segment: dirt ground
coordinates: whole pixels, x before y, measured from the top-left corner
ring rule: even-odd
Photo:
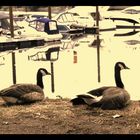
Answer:
[[[133,101],[129,106],[124,109],[120,110],[104,110],[97,108],[92,108],[88,106],[84,105],[78,106],[72,106],[68,99],[47,99],[41,102],[36,103],[28,105],[23,105],[5,106],[4,101],[0,98],[0,134],[140,134],[140,101]],[[114,115],[118,115],[115,119]]]

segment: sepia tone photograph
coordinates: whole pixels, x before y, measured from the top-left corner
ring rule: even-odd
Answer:
[[[140,80],[139,76],[140,64],[140,6],[99,6],[0,6],[0,77],[1,81],[0,88],[0,134],[140,134]]]

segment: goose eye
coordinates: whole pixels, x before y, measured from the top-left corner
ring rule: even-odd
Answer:
[[[122,64],[118,64],[118,66],[119,66],[121,70],[125,68],[124,67]]]

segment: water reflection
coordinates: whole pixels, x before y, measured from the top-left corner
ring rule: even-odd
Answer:
[[[44,79],[45,87],[45,92],[47,96],[51,97],[55,95],[61,95],[62,97],[66,97],[73,98],[76,94],[80,94],[95,88],[102,86],[115,85],[114,78],[114,64],[118,61],[124,61],[130,68],[130,70],[121,73],[122,77],[125,87],[129,92],[131,96],[131,99],[138,100],[140,99],[139,88],[140,79],[138,76],[140,69],[140,61],[139,63],[140,55],[140,51],[139,47],[140,39],[140,33],[138,29],[136,30],[118,29],[115,31],[105,32],[101,32],[99,36],[100,40],[100,61],[101,83],[98,82],[97,59],[97,44],[96,35],[87,35],[79,36],[72,38],[67,38],[61,42],[57,43],[46,44],[37,48],[28,49],[20,51],[16,50],[15,52],[16,60],[16,65],[17,83],[35,83],[36,80],[34,75],[39,67],[43,67],[48,69],[48,71],[51,71],[50,62],[43,59],[39,59],[45,57],[42,52],[44,52],[53,47],[60,47],[60,51],[59,58],[55,63],[54,67],[55,73],[54,72],[55,91],[56,92],[52,93],[51,88],[51,78]],[[1,79],[0,90],[12,84],[12,73],[11,54],[7,52],[1,53],[2,57],[0,59],[5,59],[1,61],[5,65],[1,65],[0,74]],[[33,59],[29,58],[29,56],[33,56]],[[36,61],[33,60],[36,59]]]
[[[140,41],[136,40],[128,40],[124,42],[129,45],[133,45],[140,44]]]
[[[134,35],[136,34],[140,32],[140,31],[138,31],[134,29],[131,31],[132,30],[128,31],[127,29],[125,33],[123,28],[123,32],[121,33],[115,33],[114,36],[119,36],[117,37],[123,36],[121,37]],[[118,31],[118,30],[117,29],[117,31]]]

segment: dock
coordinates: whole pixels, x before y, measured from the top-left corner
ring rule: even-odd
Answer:
[[[46,43],[45,42],[43,38],[27,38],[29,39],[25,38],[16,39],[14,38],[10,38],[0,41],[0,52],[13,50],[17,50],[21,49],[30,48],[41,46],[42,46]]]

